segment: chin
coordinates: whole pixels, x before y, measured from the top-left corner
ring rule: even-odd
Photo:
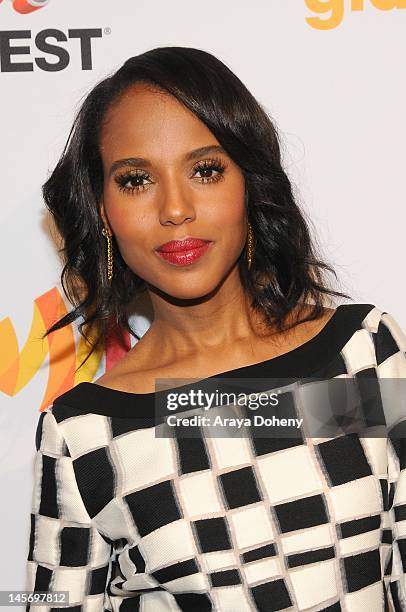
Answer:
[[[155,285],[150,289],[158,293],[159,293],[167,298],[171,298],[177,300],[196,300],[203,299],[210,296],[216,289],[219,283],[213,282],[198,282],[185,278],[184,282],[170,283],[166,282],[158,285]]]

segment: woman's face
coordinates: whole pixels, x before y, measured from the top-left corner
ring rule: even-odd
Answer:
[[[191,299],[205,296],[218,285],[235,265],[246,241],[245,184],[242,172],[221,148],[219,143],[210,131],[200,120],[173,97],[142,84],[136,84],[130,88],[108,112],[102,128],[100,144],[104,175],[104,187],[101,211],[104,222],[115,236],[121,255],[129,267],[149,284],[174,297],[181,299]],[[186,250],[163,254],[156,250],[167,242],[193,237],[208,242],[184,245]]]

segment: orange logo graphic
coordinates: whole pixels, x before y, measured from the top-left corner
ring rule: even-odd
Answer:
[[[329,30],[335,28],[341,24],[344,18],[345,7],[348,3],[348,9],[354,12],[366,10],[367,0],[339,0],[305,0],[306,7],[318,15],[324,15],[323,19],[319,16],[306,18],[307,23],[312,27],[319,30]],[[396,9],[406,9],[406,0],[368,0],[368,2],[372,7],[381,11],[390,11]]]
[[[12,0],[12,6],[17,13],[24,14],[28,14],[33,12],[43,7],[48,4],[49,0]],[[4,1],[0,0],[0,4]]]
[[[39,411],[43,411],[58,396],[83,381],[92,381],[99,367],[102,356],[105,354],[105,371],[109,370],[131,347],[129,332],[123,334],[124,346],[117,340],[115,335],[108,338],[105,346],[94,352],[79,370],[75,372],[90,351],[88,343],[79,335],[79,342],[75,342],[72,326],[66,326],[42,340],[41,335],[58,319],[68,313],[65,304],[58,290],[54,288],[34,300],[34,309],[31,327],[26,341],[20,352],[14,327],[9,317],[0,321],[0,391],[9,396],[13,396],[26,386],[42,367],[47,356],[48,382]]]

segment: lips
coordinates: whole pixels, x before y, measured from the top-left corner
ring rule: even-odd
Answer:
[[[207,240],[192,238],[188,238],[183,240],[176,240],[168,242],[164,244],[157,248],[157,251],[166,253],[170,253],[186,251],[190,251],[202,247],[211,241]]]
[[[188,238],[183,240],[176,240],[168,242],[160,246],[156,251],[157,255],[162,259],[171,264],[179,266],[187,266],[195,262],[206,253],[213,241],[194,238]]]

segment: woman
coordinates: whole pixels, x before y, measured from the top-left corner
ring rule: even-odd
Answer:
[[[399,611],[406,600],[404,571],[405,547],[397,526],[406,503],[404,463],[400,445],[346,435],[325,440],[306,437],[209,437],[200,429],[196,437],[156,435],[155,402],[166,390],[155,390],[155,381],[182,377],[206,383],[247,378],[269,385],[274,377],[406,376],[405,336],[392,316],[372,304],[325,305],[324,296],[350,297],[329,287],[323,273],[334,269],[317,259],[306,221],[294,199],[289,179],[282,168],[277,132],[267,114],[238,78],[213,55],[194,48],[162,47],[129,59],[115,74],[99,83],[85,98],[60,161],[44,186],[44,197],[64,240],[66,262],[62,278],[76,308],[47,331],[51,333],[83,316],[79,329],[97,330],[96,348],[112,329],[129,329],[127,306],[143,292],[150,298],[154,315],[150,328],[114,367],[93,383],[82,383],[57,398],[39,419],[27,589],[34,591],[68,591],[70,610],[177,610],[198,611],[387,609],[389,604]],[[190,390],[193,385],[168,385],[172,391]]]

